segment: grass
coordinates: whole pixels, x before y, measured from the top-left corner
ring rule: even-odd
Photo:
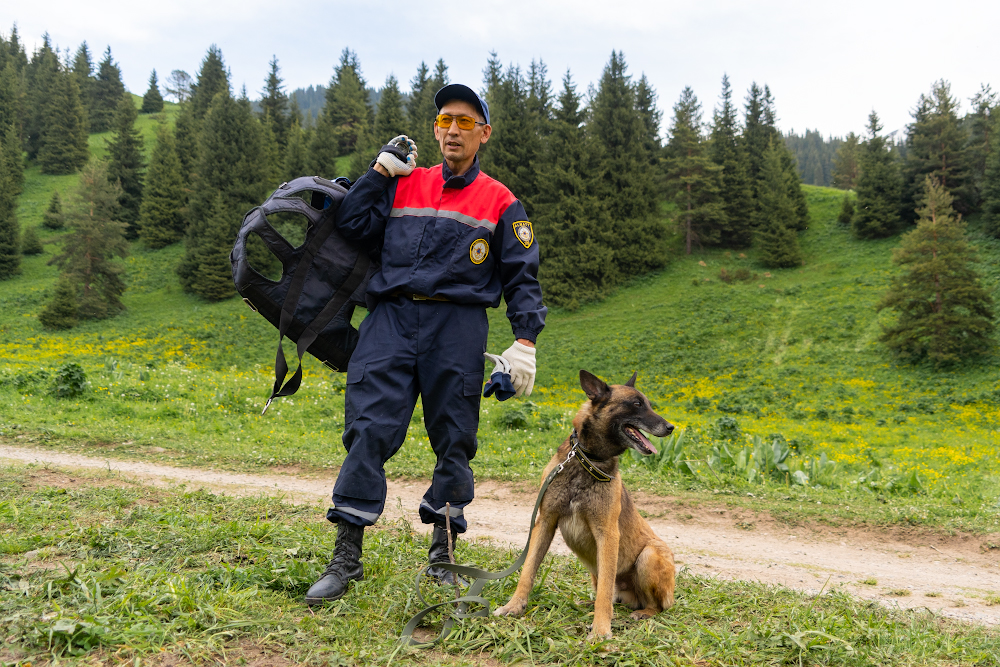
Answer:
[[[593,646],[586,643],[590,578],[574,558],[548,556],[523,619],[470,619],[459,624],[455,632],[433,651],[397,648],[398,632],[417,608],[411,578],[426,559],[427,541],[404,524],[381,525],[365,532],[365,576],[345,598],[313,614],[301,602],[305,590],[320,573],[333,548],[334,532],[314,508],[292,506],[270,498],[236,499],[183,489],[154,490],[105,473],[79,474],[29,466],[0,469],[0,611],[4,632],[0,664],[175,664],[169,658],[198,663],[215,659],[238,665],[250,655],[264,655],[269,665],[480,664],[482,657],[536,664],[697,665],[837,664],[842,665],[1000,665],[995,638],[990,630],[946,621],[923,611],[892,611],[854,599],[836,590],[814,598],[784,588],[679,574],[676,607],[646,622],[631,621],[624,607],[616,607],[612,640]],[[491,569],[502,568],[515,554],[486,544],[459,542],[457,559]],[[487,587],[486,598],[501,604],[513,591],[514,577]],[[439,617],[426,630],[439,627]]]

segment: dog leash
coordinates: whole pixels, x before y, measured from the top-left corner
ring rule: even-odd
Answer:
[[[428,647],[447,637],[450,632],[455,620],[476,617],[489,617],[491,609],[490,601],[479,595],[488,581],[503,579],[517,571],[523,564],[526,559],[535,525],[537,513],[545,493],[550,484],[573,458],[578,458],[585,470],[600,482],[610,482],[612,477],[599,470],[586,455],[580,445],[579,438],[574,428],[570,436],[571,447],[567,457],[545,479],[540,489],[532,512],[527,541],[519,556],[509,567],[500,572],[492,572],[473,567],[444,562],[430,564],[417,573],[414,583],[417,597],[426,606],[410,619],[404,627],[399,640],[405,646]],[[421,592],[420,583],[426,570],[431,567],[435,567],[456,573],[472,580],[466,595],[440,603],[429,605]],[[429,642],[419,642],[413,639],[412,634],[426,615],[434,611],[454,604],[458,608],[446,618],[439,636]],[[470,603],[481,605],[481,609],[469,613],[468,608]]]

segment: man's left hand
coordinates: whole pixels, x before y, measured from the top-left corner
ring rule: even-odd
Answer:
[[[511,381],[518,397],[530,395],[533,388],[536,372],[535,347],[528,341],[524,339],[523,343],[520,339],[500,355],[510,364]]]

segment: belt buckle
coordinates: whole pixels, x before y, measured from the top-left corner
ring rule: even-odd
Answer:
[[[411,294],[410,296],[413,301],[418,301],[429,300],[429,297],[417,294]]]

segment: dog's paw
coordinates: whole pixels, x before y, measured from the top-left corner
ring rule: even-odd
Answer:
[[[493,616],[519,616],[523,614],[526,607],[526,603],[518,600],[513,599],[505,605],[493,611]]]
[[[592,631],[588,634],[587,641],[591,643],[596,643],[605,640],[611,639],[612,635],[609,629],[607,632]]]
[[[645,609],[636,611],[630,614],[630,618],[637,620],[642,620],[650,618],[654,616],[657,613],[648,609]]]

